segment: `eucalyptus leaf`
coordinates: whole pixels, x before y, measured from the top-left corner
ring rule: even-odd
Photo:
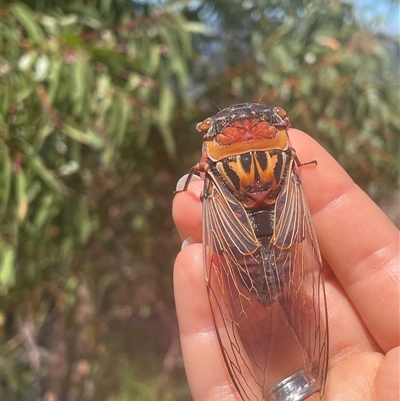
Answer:
[[[35,213],[33,218],[32,231],[36,234],[42,230],[51,217],[51,213],[50,209],[53,202],[54,202],[54,198],[53,194],[47,193],[40,201],[39,205],[36,208]]]
[[[10,192],[11,183],[12,177],[12,162],[11,162],[9,149],[7,145],[3,143],[2,148],[0,154],[1,176],[1,182],[0,180],[1,185],[0,190],[0,215],[2,219],[7,208]]]
[[[27,214],[28,208],[27,185],[26,178],[23,170],[19,169],[21,170],[16,171],[14,175],[15,183],[15,191],[16,199],[15,199],[17,207],[17,214],[19,221],[23,221]]]
[[[40,156],[36,155],[32,147],[31,147],[25,142],[21,142],[20,145],[24,152],[26,157],[27,163],[32,170],[37,174],[39,178],[51,188],[60,194],[67,195],[69,192],[68,188],[55,176],[53,172],[46,168]]]
[[[16,281],[16,277],[15,258],[16,256],[14,248],[0,239],[0,250],[1,248],[0,257],[0,294],[4,296],[10,288],[14,286]]]
[[[150,49],[150,51],[148,63],[147,68],[147,72],[149,76],[153,76],[157,70],[159,68],[161,59],[160,48],[158,45],[153,45]]]
[[[88,68],[89,68],[83,55],[78,55],[76,62],[74,62],[73,67],[73,84],[72,91],[73,89],[74,108],[73,115],[78,115],[82,113],[84,105],[85,105],[87,86],[91,82],[88,82]]]
[[[24,71],[28,71],[32,66],[38,55],[36,51],[34,50],[28,52],[23,54],[18,61],[18,66],[20,70]]]
[[[48,56],[45,54],[41,54],[36,61],[35,70],[33,77],[33,80],[38,81],[43,81],[47,76],[48,75],[50,62]]]
[[[103,140],[96,134],[91,130],[84,132],[76,128],[75,128],[68,124],[64,124],[64,129],[65,133],[73,140],[78,142],[92,147],[95,149],[101,149],[103,146]]]
[[[38,45],[42,45],[46,42],[46,38],[32,11],[28,6],[22,3],[18,3],[13,5],[11,11],[12,15],[20,22],[23,27],[27,30],[28,34],[32,40],[34,42]]]
[[[131,107],[129,101],[127,97],[123,95],[123,96],[120,97],[119,108],[119,122],[118,126],[116,130],[116,143],[118,147],[122,144],[127,128],[131,111]]]

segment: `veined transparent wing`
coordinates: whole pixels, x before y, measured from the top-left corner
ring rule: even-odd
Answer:
[[[278,299],[286,319],[302,349],[305,369],[310,373],[316,383],[314,387],[319,387],[321,398],[324,391],[327,371],[328,357],[328,335],[327,312],[320,253],[304,191],[293,160],[292,160],[283,186],[276,202],[274,235],[271,242],[282,285],[282,292]]]
[[[206,282],[212,313],[223,358],[235,388],[243,400],[264,400],[271,387],[303,366],[301,353],[292,332],[283,316],[279,302],[275,302],[279,294],[279,283],[271,284],[269,270],[277,270],[272,251],[271,244],[262,244],[256,236],[250,220],[244,208],[229,191],[212,173],[207,172],[203,197],[203,218],[204,258]],[[265,299],[272,300],[265,304]]]

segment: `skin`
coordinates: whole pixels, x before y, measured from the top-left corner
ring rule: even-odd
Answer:
[[[318,166],[305,166],[298,169],[305,189],[322,255],[327,262],[324,271],[328,309],[330,341],[328,374],[325,394],[322,400],[349,401],[396,401],[400,400],[399,387],[400,367],[399,338],[399,231],[377,206],[351,179],[335,160],[307,134],[295,129],[289,129],[291,146],[295,148],[301,162],[317,160]],[[174,288],[182,348],[187,377],[194,401],[240,400],[232,384],[221,356],[211,315],[204,279],[201,238],[202,205],[199,197],[202,190],[202,181],[195,181],[190,184],[188,191],[176,194],[173,205],[173,216],[180,235],[186,245],[177,256],[174,269]],[[319,394],[313,394],[308,400],[319,400]]]

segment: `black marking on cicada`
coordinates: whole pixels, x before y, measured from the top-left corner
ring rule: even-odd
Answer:
[[[302,166],[293,149],[289,147],[287,131],[289,120],[284,109],[258,104],[244,103],[227,108],[198,124],[197,128],[203,136],[207,160],[192,167],[183,191],[187,188],[194,171],[205,172],[203,196],[203,247],[206,283],[212,313],[223,358],[235,388],[243,400],[267,400],[272,387],[294,373],[300,366],[311,379],[322,397],[326,380],[328,357],[328,331],[325,293],[321,272],[321,258],[304,191],[296,168]]]

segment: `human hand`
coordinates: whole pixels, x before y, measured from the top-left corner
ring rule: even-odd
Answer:
[[[324,400],[376,401],[396,401],[400,399],[399,386],[399,231],[377,206],[351,179],[332,157],[311,138],[299,130],[289,129],[290,141],[301,161],[318,160],[318,167],[298,169],[306,193],[322,255],[329,266],[324,271],[328,309],[330,341],[328,374]],[[173,206],[173,216],[182,240],[189,239],[189,244],[179,253],[175,263],[174,276],[175,296],[185,368],[193,399],[197,401],[226,400],[239,400],[226,368],[220,351],[206,291],[203,268],[201,237],[201,203],[199,196],[204,182],[195,180],[189,186],[189,190],[176,195]],[[313,394],[308,400],[319,400],[319,394]]]

